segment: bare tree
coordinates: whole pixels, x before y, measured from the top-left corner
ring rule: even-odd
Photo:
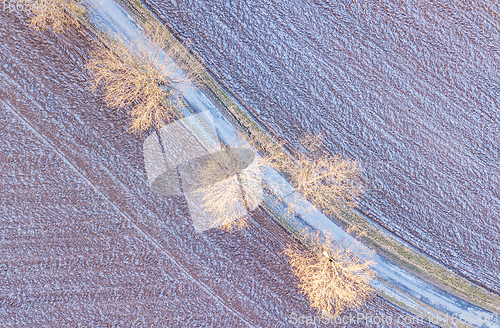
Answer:
[[[227,231],[238,230],[248,226],[248,217],[247,213],[257,207],[262,199],[261,160],[255,156],[255,152],[248,149],[237,148],[235,149],[227,149],[210,158],[199,172],[199,178],[203,187],[198,191],[201,197],[203,209],[215,217],[213,225],[218,226],[223,230]]]
[[[348,308],[359,308],[372,294],[372,289],[369,283],[374,274],[370,267],[375,263],[371,260],[361,261],[361,254],[369,257],[370,251],[361,244],[354,242],[346,243],[344,239],[341,243],[334,244],[330,238],[314,234],[302,234],[307,236],[307,244],[310,248],[306,250],[295,249],[289,246],[284,252],[288,259],[294,274],[300,280],[299,289],[308,297],[311,307],[316,308],[320,314],[326,317],[336,317]]]
[[[274,189],[274,193],[282,199],[291,198],[288,209],[293,212],[298,201],[302,198],[309,200],[313,205],[317,206],[329,214],[334,213],[337,206],[341,203],[348,206],[353,206],[357,197],[362,193],[362,184],[360,179],[361,169],[358,162],[347,159],[339,155],[332,156],[319,153],[318,150],[321,144],[321,137],[306,136],[302,142],[303,151],[292,151],[291,157],[278,147],[270,146],[263,148],[267,154],[266,161],[278,170],[284,173],[295,190],[287,195],[280,195],[281,191],[279,187]]]
[[[79,27],[79,22],[72,16],[71,12],[78,13],[81,15],[84,13],[84,9],[77,1],[69,0],[53,0],[49,1],[34,1],[30,6],[30,10],[32,15],[30,19],[30,25],[36,30],[45,30],[48,26],[52,28],[55,33],[60,33],[70,26]]]
[[[152,127],[160,128],[164,124],[179,116],[178,110],[183,104],[180,88],[182,84],[198,77],[200,73],[193,67],[189,67],[181,57],[186,56],[186,50],[168,33],[159,27],[147,29],[145,40],[136,40],[136,43],[125,44],[117,40],[109,39],[106,46],[98,47],[87,66],[92,73],[95,90],[99,85],[103,88],[106,102],[111,106],[121,108],[131,108],[130,113],[132,117],[131,130],[136,133],[147,130]]]
[[[244,170],[237,170],[242,161],[236,156],[227,152],[222,152],[223,156],[212,157],[210,161],[201,168],[199,175],[203,187],[201,197],[204,210],[216,217],[216,224],[225,230],[239,229],[246,226],[246,218],[241,215],[245,210],[243,203],[247,208],[258,200],[262,200],[262,192],[261,171],[264,166],[270,165],[285,175],[294,189],[290,192],[286,185],[280,185],[278,181],[266,187],[280,200],[285,200],[288,205],[287,210],[293,213],[299,200],[304,198],[328,213],[333,213],[342,201],[346,205],[353,205],[355,199],[361,192],[361,183],[359,177],[361,170],[356,162],[337,156],[318,155],[317,150],[321,144],[321,137],[306,136],[302,142],[303,152],[295,152],[292,157],[284,151],[282,145],[278,145],[268,142],[259,142],[254,139],[252,143],[260,146],[264,154],[262,158],[256,158],[253,164]],[[240,214],[240,219],[234,220]]]

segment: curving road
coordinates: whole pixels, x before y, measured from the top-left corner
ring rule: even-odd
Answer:
[[[125,113],[107,108],[99,96],[89,92],[85,62],[93,46],[91,34],[84,29],[56,35],[49,31],[39,33],[32,30],[23,14],[0,11],[0,144],[0,254],[0,326],[5,327],[76,327],[80,326],[149,327],[291,327],[290,317],[313,316],[306,298],[297,291],[297,283],[281,253],[286,244],[297,244],[264,213],[253,213],[249,229],[229,234],[214,229],[198,235],[190,220],[185,201],[180,197],[160,197],[149,191],[142,155],[143,138],[130,135],[127,131],[128,117]],[[406,312],[376,296],[358,311],[367,315],[408,316]],[[429,327],[428,324],[389,324],[382,327]],[[366,325],[347,322],[344,327],[361,327]],[[356,311],[349,311],[346,316],[356,316]]]
[[[380,279],[374,282],[374,287],[384,294],[390,294],[403,303],[412,304],[417,308],[421,307],[405,294],[408,294],[431,307],[451,316],[458,316],[466,318],[468,322],[477,326],[492,327],[500,327],[500,323],[487,318],[495,318],[492,313],[481,309],[437,288],[406,271],[401,269],[377,256],[376,260],[377,264],[374,269]],[[102,28],[109,28],[123,38],[129,41],[137,40],[140,33],[132,19],[113,0],[96,1],[88,0],[95,18],[94,22]],[[192,110],[196,112],[210,111],[214,118],[214,122],[220,137],[224,142],[230,145],[237,143],[237,132],[222,115],[213,103],[200,91],[185,84],[184,89],[184,95]],[[307,224],[315,228],[330,232],[340,240],[346,233],[318,211],[311,213],[303,212],[299,214]],[[286,183],[282,177],[272,170],[267,170],[265,179],[270,185],[278,180],[281,185]],[[310,208],[304,203],[303,208]]]

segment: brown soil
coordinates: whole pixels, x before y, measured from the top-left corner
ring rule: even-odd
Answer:
[[[289,147],[297,149],[302,134],[325,135],[324,150],[334,154],[339,153],[360,161],[365,170],[366,192],[359,204],[360,210],[388,230],[446,266],[472,280],[500,293],[500,145],[499,76],[500,5],[498,1],[482,0],[461,1],[443,0],[404,1],[350,0],[245,1],[166,1],[146,0],[152,9],[178,32],[182,39],[192,41],[191,46],[218,78],[246,104],[256,120]]]
[[[244,327],[246,322],[259,327],[289,327],[289,314],[311,315],[306,298],[297,291],[297,282],[281,252],[286,245],[295,242],[264,213],[254,213],[250,228],[230,234],[215,229],[199,235],[194,232],[183,197],[158,197],[148,189],[142,154],[142,139],[127,133],[128,117],[123,113],[107,108],[101,99],[88,91],[87,72],[82,68],[92,44],[88,32],[72,30],[60,37],[49,31],[38,33],[29,28],[23,15],[0,11],[0,137],[0,191],[0,255],[0,327]],[[402,310],[379,298],[374,298],[360,311],[376,315],[408,315]]]

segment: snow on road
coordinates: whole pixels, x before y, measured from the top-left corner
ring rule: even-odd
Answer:
[[[374,269],[382,283],[386,281],[426,304],[449,315],[457,315],[463,318],[467,317],[468,322],[478,326],[493,327],[500,327],[500,323],[491,322],[484,319],[491,317],[491,313],[457,298],[435,287],[410,273],[405,271],[386,261],[381,256],[376,256],[376,265]],[[108,27],[126,40],[131,41],[141,34],[131,17],[111,0],[100,0],[98,4],[95,0],[88,0],[93,7],[93,17],[98,17],[95,22],[104,28]],[[214,123],[221,139],[228,145],[241,144],[236,130],[221,114],[216,107],[201,91],[186,83],[183,87],[184,97],[195,112],[210,111],[214,118]],[[333,236],[339,241],[345,236],[345,232],[325,216],[318,211],[306,211],[302,209],[312,207],[305,201],[299,204],[298,214],[311,226]],[[268,185],[276,184],[287,185],[286,181],[274,170],[268,169],[264,178]],[[414,302],[397,290],[392,289],[387,285],[381,285],[379,281],[374,281],[374,287],[384,292],[388,289],[404,302]],[[366,247],[360,244],[359,247]]]
[[[128,117],[126,113],[107,108],[99,96],[89,92],[84,65],[89,52],[94,47],[87,32],[72,30],[58,37],[49,31],[38,33],[31,29],[22,15],[0,11],[0,100],[0,183],[2,190],[0,201],[0,325],[7,327],[74,327],[79,325],[129,327],[247,327],[241,316],[254,327],[293,327],[290,318],[316,315],[308,307],[307,299],[297,291],[297,282],[281,252],[286,245],[297,243],[264,213],[253,213],[249,228],[232,234],[213,229],[201,234],[195,232],[182,197],[160,197],[150,191],[142,157],[142,139],[127,133]],[[406,312],[376,296],[358,311],[368,316],[409,316]],[[409,324],[390,324],[381,327],[407,327]],[[359,327],[365,324],[346,323],[345,327]],[[345,316],[356,316],[357,311],[348,311]],[[411,327],[429,327],[426,323]]]

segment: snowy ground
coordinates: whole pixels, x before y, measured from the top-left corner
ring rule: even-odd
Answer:
[[[147,4],[190,44],[222,82],[245,103],[255,118],[275,136],[294,149],[305,132],[325,135],[325,151],[347,155],[360,161],[366,169],[367,192],[360,203],[361,211],[388,230],[446,266],[500,293],[500,171],[499,52],[500,8],[498,2],[485,0],[461,1],[327,1],[323,0],[273,1],[266,0],[168,1],[146,0]]]
[[[290,314],[311,315],[306,298],[297,292],[296,281],[281,253],[285,245],[295,243],[284,231],[264,214],[255,212],[249,229],[231,234],[213,230],[197,235],[187,213],[187,206],[182,197],[160,197],[149,191],[142,155],[142,140],[127,133],[127,116],[106,107],[99,98],[88,92],[87,75],[82,67],[91,45],[86,32],[71,31],[65,36],[56,36],[50,32],[36,33],[31,30],[22,16],[0,11],[0,82],[0,137],[1,196],[0,217],[0,279],[0,325],[8,327],[73,327],[77,326],[158,327],[290,327]],[[359,311],[367,314],[394,317],[408,314],[383,300],[376,298]],[[423,326],[390,324],[385,326]],[[343,326],[363,326],[349,323]]]
[[[390,295],[402,303],[416,310],[420,309],[419,305],[407,297],[408,294],[417,299],[451,316],[456,315],[462,318],[467,317],[467,321],[478,326],[484,324],[488,327],[499,326],[494,315],[454,297],[444,292],[389,263],[379,256],[375,256],[376,265],[373,269],[382,280],[375,282],[374,286],[385,295]],[[240,143],[236,130],[221,114],[214,105],[201,91],[196,89],[189,83],[185,83],[182,87],[183,95],[190,108],[186,108],[184,113],[188,120],[194,117],[190,111],[202,113],[208,120],[195,130],[211,134],[206,126],[211,125],[225,144],[233,146]],[[139,42],[145,38],[130,16],[125,13],[113,0],[101,0],[99,1],[90,1],[89,16],[91,21],[103,30],[113,31],[119,37],[128,42]],[[308,224],[333,236],[339,241],[345,236],[345,232],[318,211],[304,211],[301,209],[312,207],[302,200],[297,212]],[[264,180],[269,186],[278,185],[282,186],[279,192],[283,194],[290,194],[291,188],[281,176],[271,169],[267,169],[264,175]],[[194,151],[193,147],[177,147],[184,158],[190,151]],[[188,195],[186,199],[192,211],[192,197]],[[401,293],[392,287],[394,286],[404,291],[407,295]],[[422,315],[430,315],[425,309],[421,309]],[[173,145],[165,144],[162,146],[166,149]],[[192,219],[196,221],[196,215],[191,215]],[[195,118],[192,122],[201,122]],[[365,247],[358,243],[360,248]],[[386,285],[387,281],[391,285]]]

